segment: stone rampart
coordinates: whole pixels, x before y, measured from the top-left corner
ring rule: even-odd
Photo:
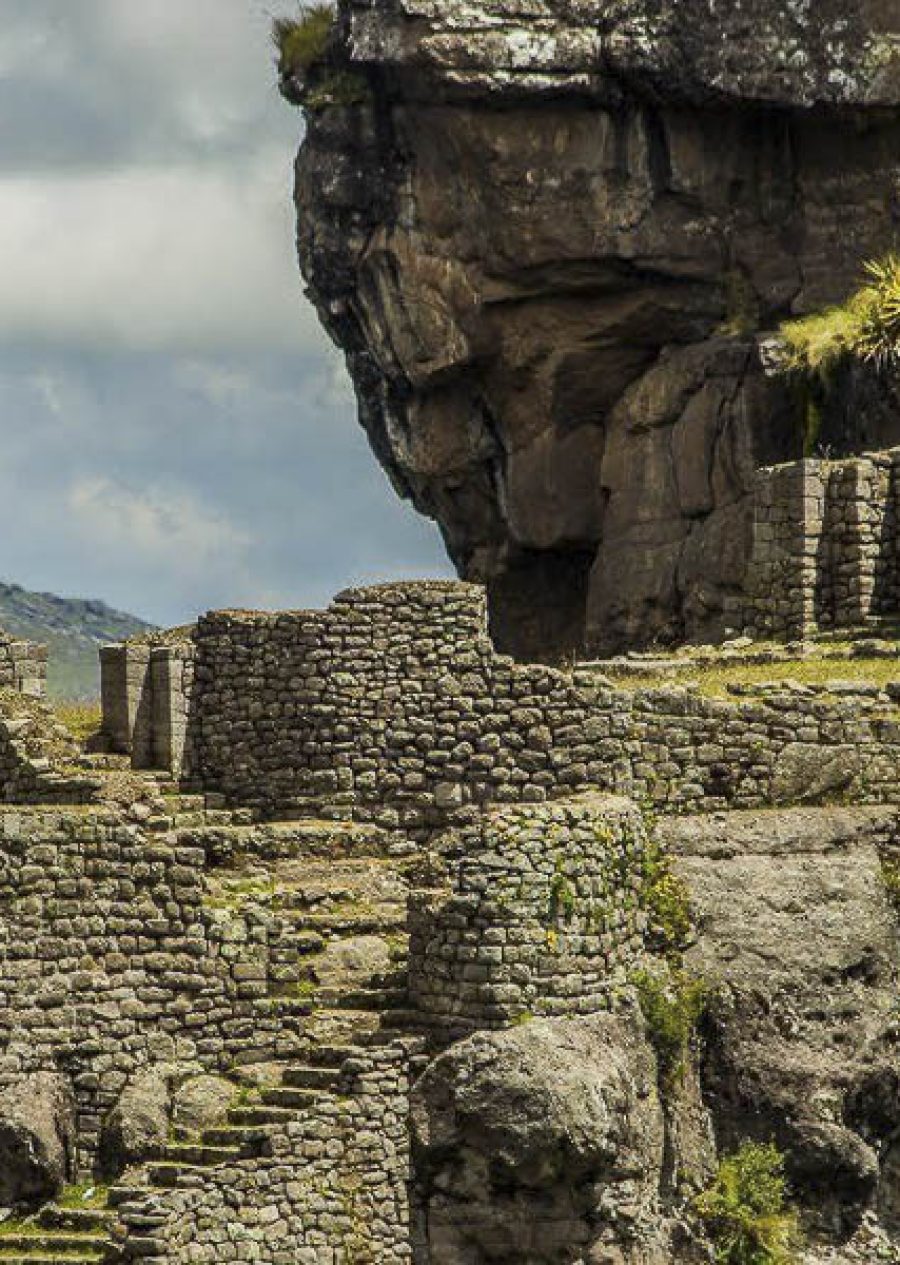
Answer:
[[[182,675],[169,675],[169,715],[184,716],[182,776],[192,785],[272,816],[297,811],[325,812],[414,829],[433,829],[464,820],[491,804],[542,803],[583,788],[612,791],[674,810],[754,806],[852,793],[860,802],[885,802],[900,798],[900,712],[892,697],[871,686],[830,691],[787,686],[750,699],[710,698],[685,688],[618,690],[587,665],[572,672],[516,663],[496,653],[487,634],[483,591],[473,585],[424,583],[386,586],[345,592],[325,612],[220,612],[201,619]]]
[[[641,906],[649,851],[643,817],[632,802],[611,797],[588,796],[548,805],[496,810],[471,827],[452,832],[434,845],[447,869],[446,889],[415,893],[410,903],[410,998],[425,1018],[454,1036],[476,1029],[504,1027],[534,1016],[595,1013],[609,1005],[612,990],[625,984],[628,968],[643,950],[647,918]]]

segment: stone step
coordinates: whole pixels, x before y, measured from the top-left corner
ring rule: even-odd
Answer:
[[[333,938],[343,933],[358,934],[385,934],[396,931],[405,931],[407,923],[406,907],[398,905],[395,910],[386,911],[378,910],[341,910],[340,906],[330,911],[314,913],[300,910],[283,909],[279,911],[279,919],[291,928],[291,932],[315,932]]]
[[[36,1248],[32,1249],[12,1247],[8,1248],[0,1241],[0,1261],[5,1265],[69,1265],[86,1264],[90,1262],[103,1263],[107,1250],[107,1245],[94,1251],[66,1252]]]
[[[155,1161],[147,1164],[147,1171],[151,1186],[166,1189],[171,1189],[183,1184],[188,1184],[201,1186],[209,1181],[210,1165],[198,1165],[161,1161]]]
[[[317,994],[318,1005],[354,1009],[363,1008],[374,1011],[381,1012],[400,1009],[408,1004],[408,991],[404,989],[358,989],[352,990],[320,989]]]
[[[116,1184],[109,1188],[107,1194],[107,1201],[110,1208],[116,1209],[140,1199],[147,1194],[148,1187],[144,1186],[127,1184]]]
[[[297,1065],[284,1068],[282,1083],[284,1087],[291,1088],[330,1090],[334,1089],[339,1082],[340,1078],[339,1066],[312,1066]]]
[[[175,1142],[164,1146],[161,1162],[182,1165],[210,1168],[243,1158],[241,1146],[213,1146],[200,1142]]]
[[[275,1125],[282,1125],[296,1118],[296,1111],[289,1108],[261,1104],[229,1108],[226,1119],[236,1128],[263,1128]]]
[[[362,1045],[319,1045],[309,1050],[306,1057],[309,1064],[337,1070],[346,1059],[359,1056],[365,1054],[365,1049]]]
[[[49,1203],[42,1208],[37,1218],[38,1224],[47,1229],[72,1231],[102,1233],[115,1219],[115,1214],[107,1208],[68,1208]]]
[[[56,1256],[81,1256],[91,1259],[99,1259],[106,1247],[108,1240],[105,1235],[94,1235],[49,1231],[37,1227],[24,1233],[8,1232],[0,1232],[0,1258],[4,1252],[32,1253],[36,1252]]]
[[[325,1096],[321,1090],[296,1088],[280,1086],[263,1089],[260,1096],[264,1105],[291,1109],[295,1111],[307,1109],[320,1101]]]
[[[237,1149],[243,1159],[258,1154],[260,1148],[265,1142],[271,1130],[271,1125],[267,1126],[260,1125],[254,1126],[233,1124],[214,1126],[203,1130],[201,1137],[202,1145],[206,1147]]]

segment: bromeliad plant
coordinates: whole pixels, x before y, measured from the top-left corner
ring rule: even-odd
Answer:
[[[873,364],[879,368],[900,368],[900,253],[892,252],[882,259],[869,262],[865,267],[866,283],[844,303],[802,319],[785,323],[780,331],[785,347],[785,368],[809,375],[826,375],[847,359]]]

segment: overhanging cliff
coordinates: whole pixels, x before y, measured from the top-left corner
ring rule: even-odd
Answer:
[[[305,83],[285,71],[285,92],[309,105],[307,134],[297,164],[298,241],[303,274],[326,327],[347,354],[365,430],[398,491],[437,521],[462,576],[487,582],[495,637],[502,647],[529,657],[723,634],[723,607],[741,586],[750,548],[750,492],[757,467],[801,456],[809,438],[794,388],[765,369],[761,346],[783,319],[841,300],[858,280],[862,263],[892,248],[900,215],[900,20],[889,0],[803,4],[571,0],[478,0],[452,5],[426,0],[341,0],[330,46]],[[900,412],[860,408],[846,393],[818,437],[825,449],[850,452],[900,441]]]

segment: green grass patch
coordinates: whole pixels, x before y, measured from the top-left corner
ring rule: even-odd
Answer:
[[[713,1184],[695,1200],[694,1207],[714,1242],[717,1262],[721,1265],[796,1265],[802,1245],[798,1214],[788,1205],[783,1156],[775,1145],[746,1142],[737,1151],[722,1160]]]
[[[807,374],[826,374],[845,361],[852,359],[881,366],[896,366],[900,361],[900,253],[891,253],[883,259],[869,262],[865,267],[866,283],[842,304],[802,319],[785,323],[780,330],[786,349],[785,368]]]
[[[686,664],[684,668],[642,672],[629,672],[616,679],[614,667],[607,672],[618,688],[630,690],[663,689],[681,686],[695,687],[703,696],[724,697],[732,693],[732,687],[745,688],[792,682],[804,685],[826,687],[832,681],[848,681],[874,685],[882,689],[889,684],[900,681],[900,652],[897,658],[833,658],[813,656],[802,659],[767,663],[717,662]]]
[[[56,716],[78,742],[84,743],[99,731],[102,720],[101,706],[98,699],[82,702],[60,702],[52,705]]]
[[[87,1209],[94,1210],[106,1208],[108,1201],[108,1186],[96,1183],[83,1183],[65,1187],[56,1202],[59,1207],[67,1209]]]
[[[325,56],[334,26],[335,10],[331,4],[315,3],[303,7],[297,18],[279,17],[273,20],[272,37],[276,48],[279,73],[284,76],[296,72],[306,72]]]
[[[662,1088],[672,1087],[683,1079],[692,1038],[705,1010],[709,995],[707,982],[680,969],[664,974],[657,974],[642,970],[634,973],[631,980],[636,989],[640,1005],[647,1027],[648,1035],[658,1058]]]
[[[900,912],[900,860],[885,860],[882,864],[881,872],[885,890],[896,909]]]

